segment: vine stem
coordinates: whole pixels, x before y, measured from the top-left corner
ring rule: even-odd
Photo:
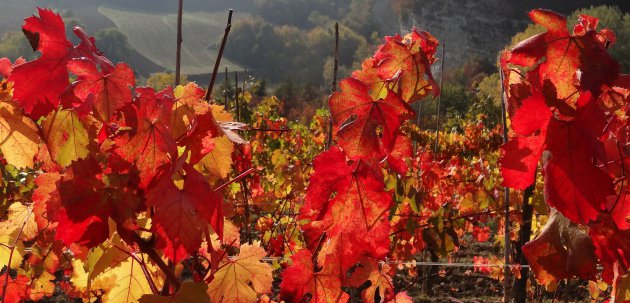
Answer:
[[[335,37],[334,60],[333,78],[332,85],[332,93],[334,94],[337,90],[337,85],[338,63],[339,41],[339,27],[337,21],[335,24]],[[330,148],[332,141],[333,125],[333,121],[332,112],[330,112],[330,117],[328,125],[328,132],[327,136],[326,149]]]
[[[510,214],[509,198],[510,192],[509,187],[505,186],[504,189],[504,210],[505,214],[504,231],[504,293],[503,302],[509,302],[510,292],[510,285],[509,281],[510,273],[509,265],[510,257],[510,233],[509,225],[510,227],[509,212]],[[500,75],[502,94],[502,100],[501,104],[503,132],[503,142],[504,144],[508,142],[507,115],[507,94],[505,89],[504,80],[505,76],[502,69],[499,70]]]
[[[513,285],[513,295],[515,303],[525,303],[527,299],[527,284],[529,273],[529,268],[527,260],[522,251],[522,247],[529,241],[532,231],[533,206],[529,200],[533,195],[535,188],[537,171],[535,172],[534,181],[531,185],[527,187],[523,193],[523,205],[521,217],[522,219],[522,225],[519,231],[519,239],[515,249],[515,260],[521,266],[520,271],[520,278],[515,278]]]
[[[177,38],[176,61],[175,82],[175,86],[179,86],[181,79],[181,49],[183,40],[182,29],[183,6],[183,0],[179,0],[178,8],[177,27]]]
[[[224,33],[215,64],[213,70],[206,94],[203,98],[207,101],[210,101],[210,98],[217,75],[221,59],[223,55],[228,36],[231,28],[232,24],[233,9],[230,9],[228,15],[228,20],[225,28]]]
[[[245,228],[246,238],[247,242],[251,245],[252,244],[252,240],[250,226],[251,222],[250,221],[250,216],[251,218],[248,196],[248,190],[246,176],[240,180],[241,182],[241,186],[242,190],[241,190],[244,202],[245,212]]]
[[[618,140],[617,142],[617,146],[619,154],[620,159],[622,159],[620,162],[622,170],[622,174],[620,190],[614,203],[608,212],[608,213],[612,213],[616,207],[624,191],[623,189],[624,187],[624,181],[626,177],[625,174],[626,169],[625,166],[623,159],[623,154],[621,148],[620,142]]]
[[[214,189],[214,191],[218,191],[222,189],[230,184],[240,180],[241,179],[245,177],[254,171],[254,167],[250,168],[244,172],[240,174],[233,179],[225,183]]]
[[[140,266],[148,282],[150,287],[153,294],[159,294],[159,291],[150,275],[146,266],[146,263],[142,260],[134,253],[129,253],[130,257],[136,261]]]
[[[21,226],[19,231],[14,242],[11,246],[10,248],[10,252],[7,266],[7,270],[5,274],[5,278],[4,281],[2,295],[3,293],[2,301],[1,299],[0,303],[4,303],[5,301],[6,293],[8,285],[8,281],[10,273],[11,262],[12,262],[14,252],[18,242],[30,217],[32,213],[32,211],[29,207],[29,212]]]
[[[119,234],[126,242],[131,243],[136,243],[140,249],[140,252],[147,254],[150,259],[155,263],[166,276],[168,282],[165,282],[165,286],[170,283],[177,291],[180,287],[181,283],[171,268],[167,265],[151,244],[139,236],[136,232],[127,230],[121,227],[116,229],[119,233]]]

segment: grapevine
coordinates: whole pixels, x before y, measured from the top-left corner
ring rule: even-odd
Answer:
[[[472,257],[473,273],[509,284],[506,267],[515,281],[529,278],[522,268],[531,267],[537,282],[549,290],[572,278],[601,282],[612,303],[629,301],[630,245],[628,159],[628,106],[630,79],[607,52],[616,42],[612,30],[597,30],[598,19],[583,14],[570,33],[565,17],[547,10],[533,10],[529,17],[547,30],[501,53],[499,62],[509,122],[508,143],[503,143],[504,126],[487,126],[483,115],[467,119],[461,132],[423,129],[417,126],[414,102],[428,102],[442,92],[431,70],[442,58],[435,57],[440,44],[432,34],[415,28],[405,35],[389,36],[357,70],[337,84],[326,109],[317,110],[308,123],[292,122],[280,114],[284,102],[273,96],[257,97],[236,79],[234,87],[212,96],[218,61],[207,90],[193,82],[179,85],[159,90],[138,85],[133,69],[125,63],[112,63],[83,29],[75,25],[76,46],[67,36],[62,17],[51,10],[39,8],[38,15],[26,18],[22,30],[39,57],[31,61],[0,59],[0,185],[0,302],[44,301],[54,297],[89,302],[356,302],[413,302],[412,287],[447,273],[445,268],[425,270],[414,263],[453,264],[472,243],[485,243],[497,250],[525,242],[506,254],[512,261],[479,254]],[[221,48],[221,54],[231,26],[230,17]],[[229,97],[237,103],[230,113]],[[515,189],[504,196],[503,187]]]

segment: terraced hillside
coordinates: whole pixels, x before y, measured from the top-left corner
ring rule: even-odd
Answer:
[[[177,20],[176,14],[159,14],[132,12],[101,6],[98,11],[110,19],[127,37],[132,47],[152,62],[169,70],[175,70],[176,45],[175,41]],[[221,36],[224,28],[227,16],[225,12],[188,12],[184,15],[183,26],[184,41],[182,48],[182,72],[191,75],[210,73],[215,61]],[[220,71],[226,67],[231,71],[238,71],[243,69],[226,58],[222,58]],[[244,18],[243,14],[238,14],[235,18]]]

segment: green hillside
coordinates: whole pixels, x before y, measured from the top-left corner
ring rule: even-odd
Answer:
[[[134,49],[151,61],[156,64],[170,70],[175,70],[177,14],[160,14],[132,12],[101,6],[97,10],[109,19],[128,37],[128,41]],[[212,71],[218,50],[218,45],[224,29],[227,16],[225,12],[185,12],[183,23],[183,31],[184,41],[182,47],[182,73],[191,75],[207,74]],[[221,71],[226,67],[231,71],[241,71],[241,67],[231,62],[228,58],[223,58],[221,64]]]

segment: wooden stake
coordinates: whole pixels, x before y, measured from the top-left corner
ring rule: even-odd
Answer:
[[[179,0],[178,10],[177,25],[177,38],[176,61],[175,82],[175,86],[180,85],[181,75],[181,49],[183,40],[182,29],[183,6],[183,0]]]
[[[333,74],[332,89],[332,93],[335,93],[337,90],[337,84],[338,62],[339,39],[339,28],[338,23],[335,23],[335,37],[334,60],[334,67]],[[328,127],[328,132],[327,136],[326,149],[330,148],[332,141],[332,135],[333,123],[332,112],[330,112],[330,117]]]
[[[224,110],[227,111],[228,111],[228,102],[229,84],[228,73],[228,69],[229,68],[225,67],[225,75],[224,94]]]
[[[235,113],[236,121],[240,121],[240,111],[239,102],[238,83],[238,73],[236,72],[234,73],[235,91]]]
[[[230,9],[228,15],[228,20],[225,28],[224,33],[218,54],[215,63],[211,77],[206,94],[204,98],[206,101],[210,101],[210,98],[217,75],[219,66],[221,61],[227,40],[232,24],[233,9]]]
[[[443,80],[445,60],[445,50],[446,40],[442,45],[442,60],[440,70],[441,68],[440,81],[440,94],[438,97],[437,112],[436,135],[434,150],[434,158],[435,158],[439,150],[439,144],[440,126],[441,104],[442,89],[443,85]]]

